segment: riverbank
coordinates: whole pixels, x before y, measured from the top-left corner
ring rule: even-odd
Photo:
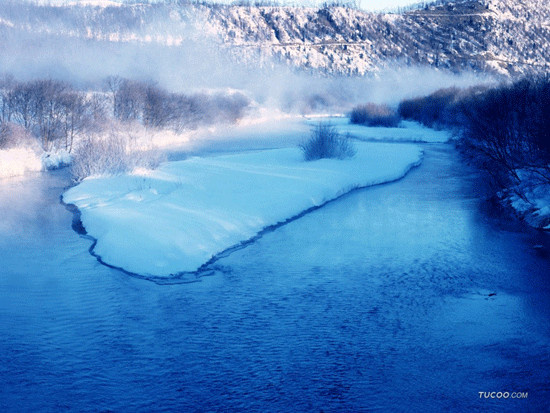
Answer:
[[[520,179],[519,183],[510,188],[506,188],[498,194],[500,201],[519,218],[531,226],[539,230],[550,231],[550,183],[544,182],[533,179],[532,174],[527,171],[519,172]]]

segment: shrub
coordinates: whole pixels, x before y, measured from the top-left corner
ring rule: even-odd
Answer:
[[[137,121],[148,128],[169,129],[179,132],[188,129],[194,129],[201,125],[209,125],[217,123],[233,123],[244,116],[251,103],[250,99],[241,93],[233,92],[203,93],[188,95],[177,93],[171,93],[154,84],[114,77],[105,80],[111,96],[114,118],[124,122],[132,122]]]
[[[17,147],[28,146],[32,146],[33,142],[30,133],[26,131],[23,127],[14,123],[6,122],[2,122],[0,125],[0,149],[7,149]]]
[[[355,107],[350,114],[350,119],[351,123],[369,126],[373,126],[394,127],[398,126],[400,120],[397,112],[386,105],[379,105],[372,103],[367,103],[367,104]]]
[[[71,167],[71,171],[75,180],[79,181],[91,175],[110,174],[119,174],[130,171],[137,167],[155,168],[160,163],[161,158],[158,152],[150,149],[142,149],[128,136],[121,133],[113,132],[106,136],[89,136],[82,140],[74,152],[74,158]]]
[[[529,133],[534,144],[540,150],[540,155],[544,162],[550,163],[550,74],[545,77],[537,80],[533,86],[533,96],[532,101],[537,103],[531,106],[530,111],[530,119],[529,121],[530,127]]]
[[[483,166],[492,175],[497,175],[496,183],[501,186],[508,185],[508,180],[521,181],[516,170],[528,168],[535,170],[550,183],[550,135],[548,131],[550,127],[550,81],[546,78],[540,79],[526,79],[507,85],[501,85],[465,99],[461,102],[461,111],[464,118],[463,145],[467,153],[483,159]]]
[[[458,107],[457,102],[459,98],[460,90],[456,88],[439,89],[428,96],[404,100],[398,105],[398,113],[400,117],[406,120],[413,120],[423,124],[429,127],[445,127],[454,126],[457,122]]]
[[[300,145],[300,148],[304,154],[305,161],[310,161],[325,158],[343,159],[352,157],[356,154],[356,150],[351,141],[349,136],[343,136],[336,131],[335,127],[329,124],[319,123],[312,131],[309,139]]]
[[[59,81],[42,79],[25,82],[17,82],[13,80],[4,84],[0,92],[1,112],[1,123],[10,123],[12,131],[15,125],[26,131],[26,134],[33,135],[41,144],[45,151],[63,149],[70,152],[75,139],[91,130],[95,126],[95,121],[101,118],[102,108],[99,101],[93,97],[89,97],[87,93],[73,89],[70,85]],[[2,131],[4,141],[8,135]]]

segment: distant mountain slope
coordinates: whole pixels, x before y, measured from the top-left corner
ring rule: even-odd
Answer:
[[[324,70],[331,72],[360,73],[376,70],[398,61],[408,65],[425,64],[460,71],[467,68],[482,71],[511,75],[547,70],[550,66],[550,4],[543,0],[527,0],[520,4],[513,1],[500,0],[480,1],[475,0],[430,7],[401,14],[372,14],[345,8],[304,9],[282,8],[263,8],[255,9],[234,7],[221,10],[211,9],[208,20],[223,37],[224,41],[252,49],[259,48],[264,54],[272,55],[296,65]]]
[[[398,14],[376,14],[342,7],[308,8],[205,5],[185,3],[143,4],[112,7],[84,6],[38,6],[8,2],[0,5],[0,54],[2,50],[1,42],[8,42],[19,38],[68,37],[108,42],[145,43],[177,48],[182,44],[208,37],[231,49],[238,59],[262,65],[274,58],[294,66],[327,73],[360,74],[376,71],[397,63],[408,65],[429,65],[459,72],[465,69],[511,76],[548,71],[550,67],[550,6],[546,0],[468,0],[457,3],[448,3]]]

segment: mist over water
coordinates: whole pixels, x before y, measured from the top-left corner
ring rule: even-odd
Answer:
[[[135,80],[154,82],[168,91],[190,93],[213,89],[222,90],[235,89],[243,92],[261,105],[289,111],[314,111],[348,110],[354,105],[365,102],[386,103],[394,105],[404,98],[422,96],[444,87],[466,87],[490,81],[488,78],[469,73],[460,75],[428,68],[412,67],[398,67],[367,76],[348,77],[342,76],[328,76],[304,72],[279,63],[258,67],[244,62],[238,63],[228,54],[230,50],[220,51],[215,42],[204,42],[179,46],[162,46],[151,44],[118,43],[77,39],[70,40],[54,38],[43,43],[30,40],[34,39],[18,39],[2,51],[10,58],[0,61],[0,72],[12,74],[17,79],[26,80],[49,77],[70,82],[83,88],[102,89],[104,78],[115,75]]]
[[[165,12],[151,11],[144,15],[150,21],[140,22],[144,17],[122,14],[129,22],[110,21],[105,12],[100,23],[90,20],[94,15],[93,8],[77,8],[71,14],[64,8],[44,8],[39,12],[32,8],[32,15],[37,14],[36,20],[19,16],[25,10],[12,5],[11,9],[5,6],[0,10],[6,18],[0,29],[3,39],[0,43],[0,73],[10,74],[19,80],[50,78],[67,81],[78,87],[98,90],[104,87],[103,80],[110,75],[155,83],[171,92],[193,93],[198,91],[238,89],[260,105],[295,112],[308,112],[347,111],[355,104],[368,102],[396,104],[403,98],[425,95],[439,88],[452,86],[465,87],[481,83],[491,82],[492,78],[467,72],[460,74],[424,67],[408,67],[398,62],[379,72],[363,76],[329,76],[314,70],[306,71],[273,60],[254,49],[222,44],[200,15],[183,20]],[[115,6],[112,19],[117,18]]]

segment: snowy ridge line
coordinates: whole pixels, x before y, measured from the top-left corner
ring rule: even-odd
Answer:
[[[95,253],[95,246],[97,245],[98,239],[88,234],[82,222],[80,209],[74,203],[65,203],[63,199],[63,193],[60,197],[60,203],[73,215],[71,228],[82,237],[93,242],[87,251],[101,264],[107,267],[121,272],[132,277],[152,282],[161,285],[186,284],[200,281],[200,277],[211,275],[216,271],[226,272],[222,266],[212,266],[219,260],[229,256],[233,253],[243,249],[259,240],[265,235],[273,232],[280,228],[324,207],[329,204],[336,202],[356,192],[367,189],[397,182],[406,177],[411,170],[421,165],[424,158],[424,151],[422,150],[418,160],[409,164],[404,170],[402,175],[394,179],[366,185],[361,185],[349,188],[342,193],[317,205],[308,208],[282,221],[266,226],[259,231],[252,237],[231,246],[213,255],[209,260],[193,271],[183,271],[173,274],[169,277],[162,276],[144,275],[124,269],[124,268],[105,262],[100,254]],[[194,279],[184,279],[184,277],[194,277]]]

